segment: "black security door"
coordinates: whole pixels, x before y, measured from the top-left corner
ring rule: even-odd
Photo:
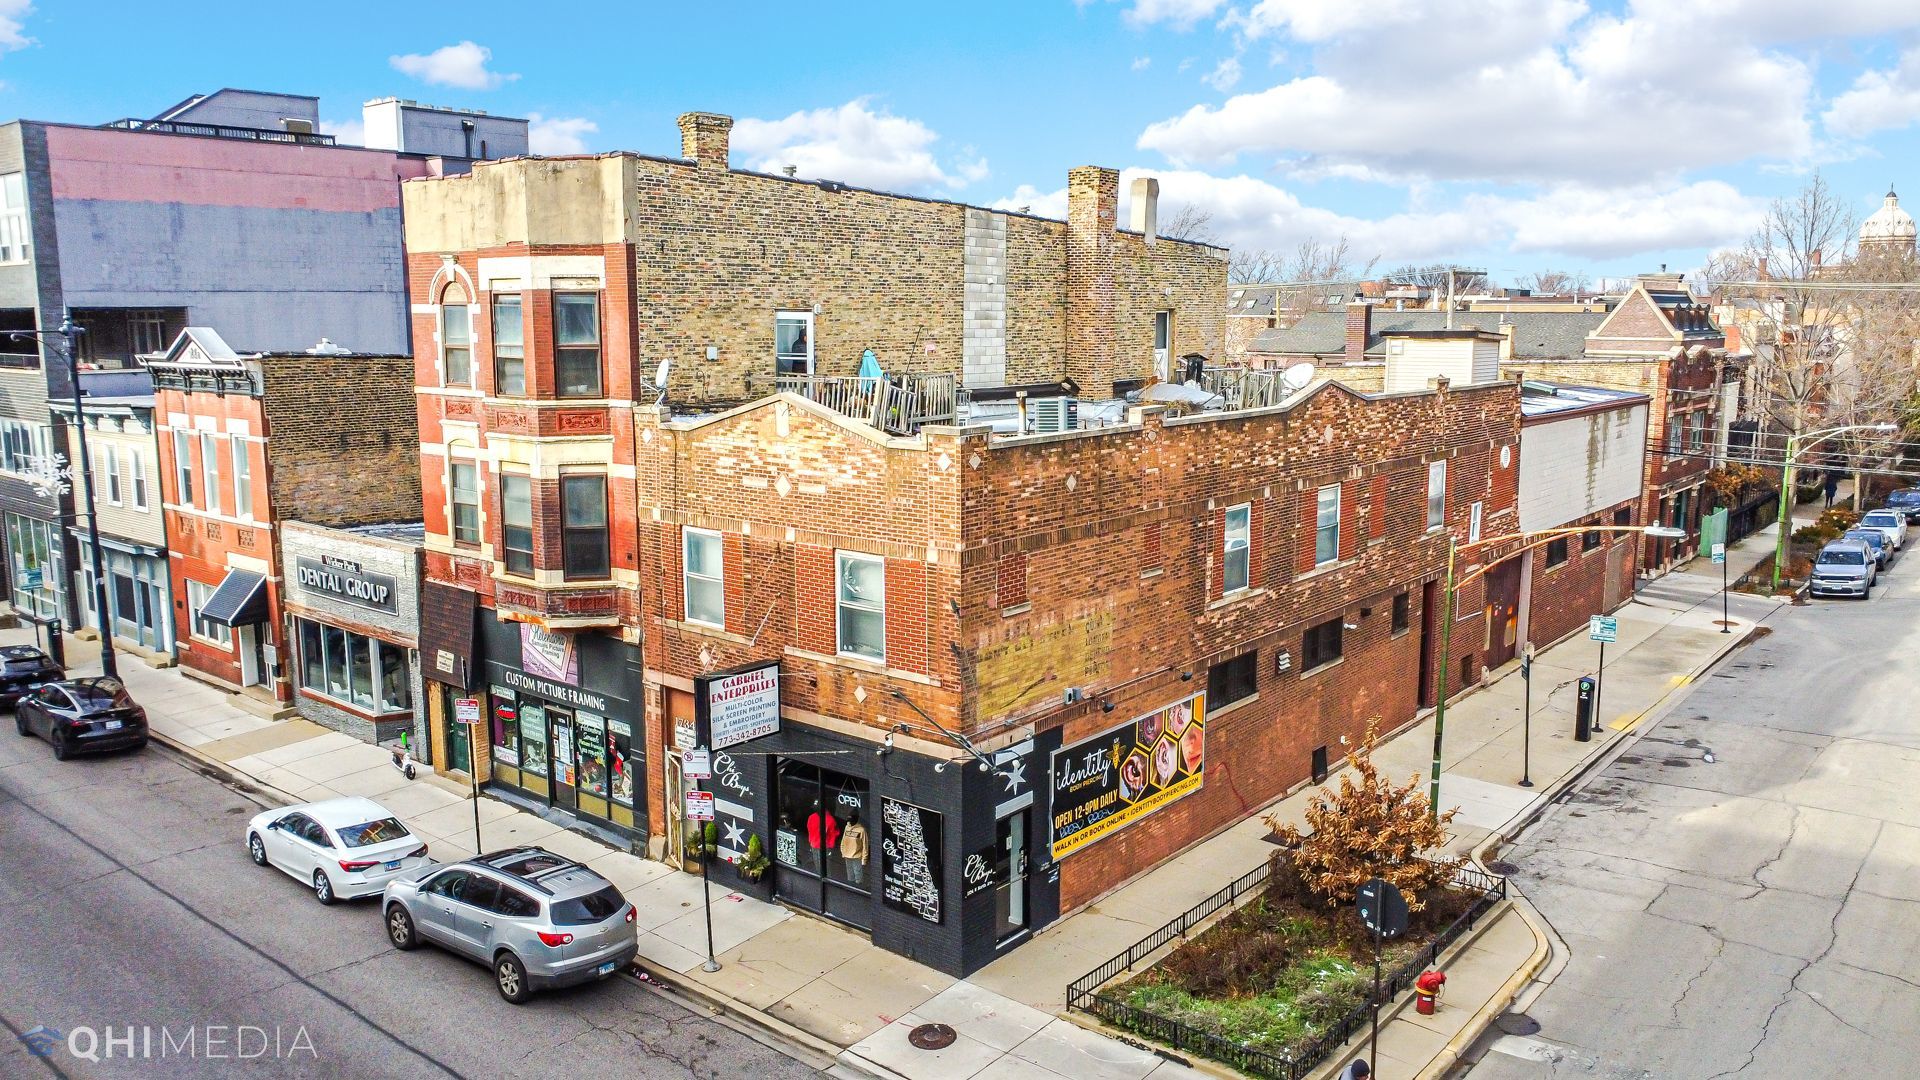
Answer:
[[[776,773],[774,836],[775,890],[779,898],[866,930],[871,924],[871,869],[875,862],[872,825],[868,818],[868,782],[801,761],[781,760]]]

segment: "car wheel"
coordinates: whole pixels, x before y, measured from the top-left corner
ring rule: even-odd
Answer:
[[[24,737],[30,737],[32,733],[28,724],[27,718],[23,713],[16,711],[15,715],[16,727],[18,734]]]
[[[268,865],[268,860],[262,839],[257,833],[249,834],[248,843],[248,852],[253,863],[258,866],[264,867]]]
[[[494,966],[497,987],[503,999],[512,1004],[522,1004],[530,997],[530,987],[524,966],[518,958],[510,953],[502,953],[495,959]]]
[[[407,951],[417,947],[418,941],[413,921],[402,905],[396,903],[389,906],[386,921],[387,935],[394,948],[401,951]]]
[[[54,758],[59,761],[65,761],[70,758],[73,752],[66,737],[56,731],[52,734],[51,741]]]
[[[330,905],[334,903],[336,898],[330,880],[323,870],[316,870],[313,877],[313,889],[315,897],[321,905]]]

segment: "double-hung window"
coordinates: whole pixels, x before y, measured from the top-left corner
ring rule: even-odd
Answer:
[[[204,616],[203,609],[216,590],[214,586],[188,580],[187,584],[191,631],[194,637],[214,642],[224,647],[231,646],[232,628]]]
[[[530,577],[534,570],[533,547],[533,515],[532,482],[529,476],[508,474],[499,477],[502,507],[502,533],[505,569],[509,573]]]
[[[1223,594],[1230,594],[1247,589],[1250,583],[1250,503],[1231,507],[1226,511],[1223,538]]]
[[[0,263],[26,262],[30,258],[31,244],[27,213],[27,204],[23,173],[17,172],[0,175]]]
[[[1316,503],[1315,548],[1315,564],[1319,565],[1335,561],[1339,558],[1340,506],[1340,485],[1336,483],[1318,488]]]
[[[559,397],[599,397],[602,393],[602,374],[597,293],[555,293],[553,297],[556,375]]]
[[[783,311],[776,314],[775,334],[776,370],[778,375],[812,375],[814,368],[813,329],[813,313],[802,311]]]
[[[686,621],[719,627],[724,627],[723,543],[721,533],[688,527],[683,532],[683,584]]]
[[[886,656],[885,613],[885,563],[880,557],[840,551],[837,555],[836,593],[837,603],[837,649],[840,654],[884,662]]]
[[[111,443],[104,443],[100,448],[100,465],[106,497],[110,505],[118,506],[122,504],[122,490],[118,447]]]
[[[440,309],[441,320],[440,337],[443,378],[446,385],[472,385],[472,338],[471,311],[464,291],[456,286],[448,289]]]
[[[179,504],[183,506],[195,506],[194,489],[194,472],[191,459],[192,436],[187,430],[176,429],[173,433],[173,447],[176,465],[176,474]]]
[[[144,511],[148,510],[147,479],[145,468],[143,451],[137,447],[129,447],[128,452],[128,466],[131,495],[131,505],[135,510]]]
[[[563,506],[562,535],[564,574],[567,579],[595,579],[609,577],[610,559],[606,476],[564,476],[561,481]]]
[[[205,508],[210,512],[218,514],[221,510],[218,452],[218,435],[204,431],[200,437],[202,460],[202,472],[204,479]]]
[[[1443,527],[1445,522],[1446,480],[1446,461],[1435,461],[1428,464],[1426,523],[1426,529],[1431,530]]]
[[[251,477],[251,459],[248,443],[244,435],[231,435],[231,450],[233,458],[233,478],[235,499],[234,510],[236,516],[245,520],[253,519],[253,493]]]
[[[480,499],[477,464],[473,461],[453,460],[449,467],[452,519],[451,524],[452,538],[457,543],[477,545],[480,541]]]
[[[492,315],[495,394],[506,396],[522,396],[526,394],[526,381],[522,298],[519,294],[493,296]]]

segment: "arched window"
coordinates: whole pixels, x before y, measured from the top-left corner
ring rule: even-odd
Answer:
[[[469,299],[463,286],[457,282],[449,284],[442,293],[440,309],[440,344],[443,379],[446,385],[472,385],[472,332]]]

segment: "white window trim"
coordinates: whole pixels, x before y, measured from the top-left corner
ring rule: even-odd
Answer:
[[[683,613],[685,621],[692,624],[725,629],[725,596],[724,542],[721,532],[685,526],[682,537]],[[689,557],[690,541],[695,537],[709,537],[721,544],[721,573],[711,576],[695,574],[691,569],[691,561]],[[691,583],[695,580],[709,581],[720,587],[720,620],[715,622],[694,617],[691,600],[692,592]],[[838,623],[838,584],[836,580],[836,635]]]
[[[885,619],[886,615],[885,559],[879,556],[858,552],[836,551],[836,570],[834,582],[836,655],[885,665],[886,661]],[[877,612],[882,618],[881,648],[879,657],[847,650],[841,640],[841,610],[845,606],[856,610]],[[877,601],[862,603],[845,601],[842,596],[845,567],[854,562],[877,564],[881,570],[881,594]]]
[[[122,506],[122,485],[120,466],[119,448],[112,443],[103,441],[100,447],[102,472],[106,490],[106,500],[110,506]]]
[[[1223,519],[1222,550],[1222,596],[1239,595],[1252,587],[1250,542],[1251,534],[1251,502],[1228,506]],[[1226,587],[1229,576],[1228,567],[1237,556],[1245,565],[1244,584],[1232,589]],[[1246,521],[1237,537],[1232,518],[1238,512],[1245,512]]]
[[[32,241],[24,172],[16,172],[0,176],[0,253],[4,253],[4,258],[0,258],[0,264],[11,265],[23,264],[31,261]],[[8,206],[3,186],[16,177],[18,181],[20,203],[18,207]]]
[[[226,642],[199,634],[200,613],[204,608],[204,600],[210,599],[218,587],[188,579],[187,585],[189,616],[187,623],[191,640],[203,642],[231,652],[233,647],[233,639],[232,630],[228,629]],[[195,587],[207,590],[204,599],[198,602],[194,599]]]
[[[1483,501],[1475,500],[1470,507],[1470,516],[1468,538],[1468,544],[1478,543],[1481,538],[1483,518]]]
[[[1431,531],[1445,527],[1447,485],[1447,462],[1442,460],[1429,463],[1427,479],[1427,503],[1425,511],[1426,529]],[[1438,497],[1438,520],[1435,520],[1435,508],[1434,503],[1436,493]]]
[[[251,467],[252,461],[248,441],[244,435],[234,434],[229,436],[231,452],[233,456],[234,512],[236,519],[254,521]]]
[[[145,512],[149,510],[147,482],[143,450],[138,447],[129,447],[129,475],[131,500],[130,504],[135,511]]]
[[[781,356],[778,351],[777,338],[778,323],[783,320],[798,320],[805,322],[807,348],[806,355],[806,369],[803,374],[810,376],[816,372],[817,353],[815,331],[815,316],[811,311],[791,310],[777,310],[775,314],[776,343],[775,368],[778,373]]]
[[[204,508],[215,515],[224,513],[220,495],[220,473],[217,452],[220,439],[218,433],[201,430],[198,434],[202,458],[200,471],[205,495]]]
[[[196,497],[193,466],[191,455],[196,433],[184,428],[175,428],[172,433],[173,448],[175,459],[175,474],[178,504],[185,507],[196,507],[200,505]]]
[[[479,459],[476,453],[457,453],[451,447],[446,460],[446,516],[449,541],[458,544],[478,546],[484,541],[486,534],[486,500]],[[458,537],[456,511],[459,504],[455,496],[457,489],[454,470],[459,464],[473,468],[476,517],[476,537],[471,540],[464,540]],[[463,449],[467,444],[459,444]]]
[[[1341,503],[1342,497],[1341,484],[1336,483],[1329,485],[1322,485],[1316,491],[1316,520],[1315,525],[1316,567],[1325,566],[1339,561],[1341,541],[1340,530]],[[1323,496],[1329,490],[1333,491],[1334,496],[1331,526],[1333,542],[1331,555],[1324,559],[1319,558],[1318,553],[1319,541],[1322,531],[1329,526],[1320,520],[1324,514]]]
[[[435,327],[435,341],[441,387],[475,387],[476,381],[473,366],[475,305],[470,298],[467,303],[438,303],[434,305]],[[466,382],[450,382],[446,356],[445,311],[452,307],[462,307],[467,310],[468,324],[467,332],[468,374]]]

